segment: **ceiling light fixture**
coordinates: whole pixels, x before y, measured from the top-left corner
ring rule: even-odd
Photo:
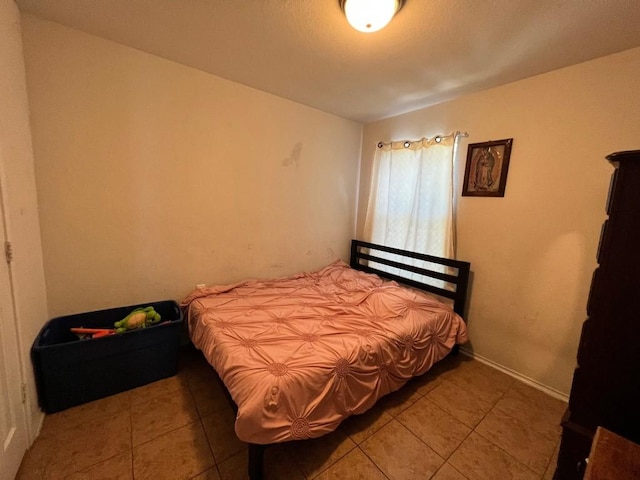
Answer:
[[[368,33],[377,31],[385,27],[404,4],[404,0],[339,0],[340,5],[348,21],[353,28],[362,32]]]

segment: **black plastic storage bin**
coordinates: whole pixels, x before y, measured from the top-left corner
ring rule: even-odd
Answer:
[[[161,301],[54,318],[47,322],[34,341],[31,351],[40,406],[47,413],[52,413],[140,386],[177,374],[178,351],[182,319],[182,312],[175,301]],[[98,328],[113,328],[114,322],[124,319],[134,308],[152,306],[162,316],[161,323],[146,328],[94,339],[81,340],[69,329],[73,327]]]

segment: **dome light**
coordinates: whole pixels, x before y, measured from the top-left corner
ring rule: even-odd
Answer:
[[[342,8],[348,21],[352,27],[359,31],[367,33],[378,31],[386,26],[400,9],[404,3],[404,0],[339,0],[341,8]]]

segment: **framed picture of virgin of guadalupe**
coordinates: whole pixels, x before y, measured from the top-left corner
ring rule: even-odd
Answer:
[[[469,144],[468,148],[462,196],[504,197],[513,138],[480,143]]]

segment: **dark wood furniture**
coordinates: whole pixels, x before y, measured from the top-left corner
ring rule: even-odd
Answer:
[[[351,268],[371,273],[446,298],[453,300],[453,310],[464,318],[467,293],[470,270],[470,263],[457,260],[438,257],[374,244],[357,240],[352,240],[351,247],[350,264]],[[409,278],[412,273],[444,282],[443,288]],[[375,267],[371,264],[382,264],[399,269],[399,273],[393,274]],[[422,262],[422,267],[411,265],[411,258]],[[382,257],[381,252],[398,256],[393,259]],[[446,267],[446,273],[439,272],[435,269],[441,266]],[[428,268],[426,264],[433,264],[433,268]]]
[[[454,303],[453,307],[454,311],[464,318],[470,271],[470,263],[451,259],[437,257],[379,245],[352,239],[351,248],[350,267],[362,271],[376,274],[381,277],[391,280],[447,298],[452,299]],[[259,480],[263,479],[264,452],[268,445],[248,444],[248,471],[250,480]],[[435,279],[442,282],[444,288],[425,283],[429,279]],[[374,265],[395,267],[394,273],[389,273]],[[418,274],[423,281],[415,280],[411,274]],[[418,260],[421,266],[414,266],[414,260]],[[454,348],[454,354],[458,349],[458,344]]]
[[[635,443],[599,426],[598,426],[589,455],[589,459],[584,479],[587,480],[635,480],[640,479],[640,445]]]
[[[562,420],[563,429],[555,480],[582,479],[596,427],[601,426],[635,442],[640,442],[640,274],[640,150],[610,154],[607,158],[614,167],[606,209],[608,217],[603,226],[597,254],[598,266],[594,272],[587,307],[587,319],[583,325],[568,408]]]

